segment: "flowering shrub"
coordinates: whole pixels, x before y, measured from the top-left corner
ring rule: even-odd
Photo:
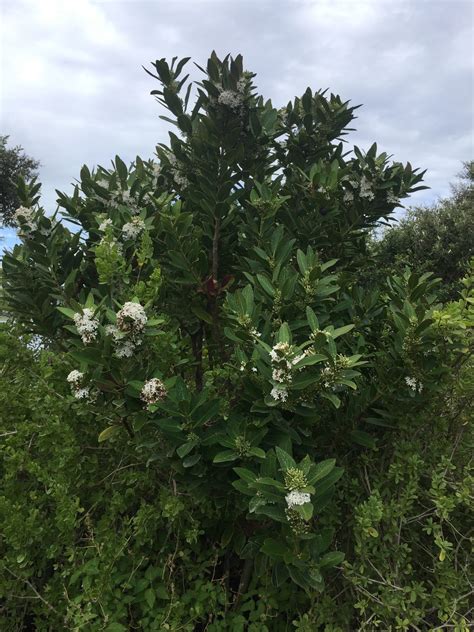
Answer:
[[[429,274],[405,273],[368,292],[358,285],[370,230],[391,214],[400,201],[418,188],[423,175],[408,164],[392,163],[373,146],[366,152],[345,153],[342,139],[356,109],[336,96],[309,90],[279,111],[257,94],[252,73],[244,72],[241,57],[220,61],[213,53],[197,89],[197,102],[191,107],[189,77],[180,78],[187,60],[156,60],[152,76],[160,83],[154,93],[180,134],[170,133],[170,146],[157,146],[157,161],[137,159],[129,169],[118,156],[111,168],[81,169],[81,182],[70,196],[60,192],[58,201],[64,219],[77,225],[75,232],[55,216],[47,217],[39,205],[38,184],[23,185],[19,195],[31,214],[17,213],[22,243],[4,258],[4,291],[17,321],[67,358],[72,400],[96,418],[98,440],[117,447],[128,441],[155,480],[170,529],[176,516],[192,507],[186,533],[178,532],[176,552],[184,537],[212,566],[212,580],[223,586],[224,612],[237,612],[246,594],[254,605],[267,592],[295,595],[294,615],[325,588],[325,577],[335,573],[351,550],[339,551],[336,535],[342,521],[334,510],[346,453],[373,449],[390,440],[390,429],[429,405],[463,346],[461,334],[435,326],[435,283]],[[161,572],[173,590],[173,604],[186,594],[191,578],[176,583],[174,557]],[[194,622],[207,621],[196,611]]]

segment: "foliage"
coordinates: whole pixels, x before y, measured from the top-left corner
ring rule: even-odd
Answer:
[[[39,166],[38,161],[25,154],[21,146],[7,148],[8,136],[0,136],[0,223],[7,225],[13,225],[13,218],[15,210],[20,206],[20,200],[17,191],[18,178],[30,179],[35,176]]]
[[[469,260],[474,254],[473,236],[474,232],[474,199],[473,194],[474,162],[464,164],[460,183],[452,187],[452,196],[429,207],[416,207],[408,210],[407,215],[401,219],[399,224],[386,229],[381,239],[374,242],[373,249],[378,274],[389,274],[392,269],[402,269],[407,265],[419,272],[430,271],[442,279],[443,284],[440,298],[447,300],[455,299],[460,289],[460,283]]]
[[[45,382],[61,394],[25,413],[46,428],[38,433],[43,486],[66,477],[61,493],[70,504],[67,535],[48,538],[58,548],[42,562],[29,550],[18,553],[25,575],[8,559],[13,584],[4,592],[19,621],[18,583],[37,599],[28,611],[38,629],[64,625],[69,629],[121,630],[126,629],[241,630],[338,629],[334,589],[343,572],[348,590],[358,590],[355,573],[374,579],[356,564],[365,557],[363,537],[375,538],[376,522],[387,518],[390,535],[394,529],[390,512],[411,510],[405,501],[388,510],[382,490],[384,467],[375,461],[372,475],[379,494],[353,489],[352,482],[377,452],[396,461],[405,457],[393,448],[415,417],[421,419],[442,394],[454,367],[467,358],[465,317],[440,313],[432,277],[404,271],[367,292],[359,283],[371,228],[388,218],[401,199],[418,188],[423,174],[377,154],[377,147],[346,153],[341,141],[355,110],[337,96],[309,90],[279,111],[256,94],[251,73],[244,72],[241,57],[220,61],[213,53],[197,89],[197,102],[190,108],[191,85],[180,75],[187,60],[156,60],[153,74],[161,88],[153,91],[181,135],[170,134],[170,147],[157,146],[158,162],[137,160],[128,168],[117,155],[112,168],[81,169],[81,181],[71,196],[57,192],[64,217],[79,226],[74,233],[55,215],[47,217],[39,204],[39,184],[23,185],[19,221],[22,243],[4,257],[4,292],[17,324],[46,345],[38,363],[48,359],[58,371]],[[44,521],[49,500],[35,485],[28,492],[36,505],[22,522]],[[7,515],[28,511],[11,470]],[[12,453],[24,454],[25,437],[12,435]],[[351,604],[339,612],[351,626],[357,620]],[[15,533],[22,533],[18,523],[9,534],[9,549],[16,552]],[[408,629],[374,608],[373,617]],[[59,456],[48,460],[46,455],[53,445]],[[464,492],[464,477],[455,488]]]

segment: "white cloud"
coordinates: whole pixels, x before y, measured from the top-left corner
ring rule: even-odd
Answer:
[[[449,191],[448,183],[459,170],[461,160],[472,158],[472,5],[469,1],[408,2],[403,0],[393,1],[290,0],[277,2],[164,1],[4,0],[2,36],[3,46],[2,79],[2,133],[10,134],[13,143],[21,143],[30,154],[41,160],[45,206],[54,208],[55,188],[68,189],[83,163],[107,165],[116,152],[129,161],[139,154],[145,157],[152,155],[156,143],[166,141],[166,125],[158,118],[159,108],[148,92],[156,86],[140,67],[159,57],[190,56],[198,63],[204,63],[213,47],[219,55],[243,53],[247,67],[258,73],[257,82],[263,94],[278,106],[304,91],[308,84],[315,88],[328,88],[356,104],[363,103],[354,126],[359,129],[347,139],[364,147],[376,140],[381,148],[400,160],[428,169],[427,181],[433,190],[417,194],[416,200],[430,200]],[[195,77],[200,73],[190,64]]]

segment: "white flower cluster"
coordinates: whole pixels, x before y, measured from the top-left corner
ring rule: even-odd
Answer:
[[[287,387],[292,381],[292,371],[297,363],[311,352],[308,350],[296,356],[294,349],[289,343],[283,342],[279,342],[274,346],[270,352],[270,356],[272,363],[272,379],[275,383],[270,394],[273,399],[284,402],[288,397],[288,391]]]
[[[137,215],[140,211],[135,202],[129,190],[120,190],[113,193],[109,202],[109,206],[116,209],[121,205],[126,206],[132,214]]]
[[[147,404],[153,404],[164,399],[166,396],[167,392],[166,388],[164,384],[160,379],[156,378],[152,378],[151,380],[146,381],[141,391],[141,399]]]
[[[88,344],[92,342],[96,339],[99,322],[94,316],[94,310],[90,308],[84,308],[82,312],[74,314],[73,320],[84,344]]]
[[[391,191],[390,190],[387,194],[387,202],[390,204],[398,204],[400,203],[400,199]]]
[[[181,188],[185,188],[189,185],[189,181],[185,175],[181,172],[178,161],[176,157],[172,152],[168,152],[168,159],[171,166],[171,173],[176,185]]]
[[[243,98],[241,92],[237,92],[232,90],[225,90],[220,93],[218,99],[218,103],[227,107],[233,110],[238,110],[242,106]]]
[[[419,392],[423,391],[423,386],[419,381],[412,377],[405,377],[405,381],[407,385],[408,386],[413,390]]]
[[[122,235],[124,240],[128,240],[137,238],[140,233],[145,229],[145,224],[143,220],[138,217],[134,217],[130,222],[123,225],[122,230]]]
[[[300,506],[310,502],[310,493],[302,492],[298,490],[293,490],[285,496],[285,498],[288,508],[291,509],[296,506]]]
[[[345,202],[351,202],[354,200],[354,196],[352,191],[348,189],[344,191],[343,200]]]
[[[245,93],[246,85],[247,87],[248,82],[247,78],[244,76],[237,81],[237,91],[242,94]]]
[[[108,218],[107,218],[102,221],[101,222],[98,229],[100,232],[104,232],[106,231],[108,227],[113,225],[112,219]]]
[[[77,370],[72,370],[68,375],[66,379],[71,386],[71,390],[74,396],[78,399],[89,399],[91,395],[91,391],[90,387],[83,387],[84,374]]]
[[[321,374],[322,379],[323,377],[323,385],[325,388],[329,388],[333,386],[332,381],[334,377],[333,373],[334,373],[332,368],[328,366],[327,366],[322,369]]]
[[[21,206],[14,212],[13,218],[17,225],[21,226],[22,225],[26,226],[29,230],[33,230],[37,228],[37,223],[35,219],[35,212],[33,209]]]
[[[147,322],[147,317],[144,308],[138,303],[130,302],[126,302],[122,308],[117,314],[116,319],[116,325],[108,325],[106,328],[107,335],[111,335],[116,344],[115,355],[120,358],[132,356],[136,347],[142,343],[141,336]]]
[[[375,195],[373,191],[372,190],[370,181],[364,176],[362,176],[360,183],[360,189],[359,193],[360,197],[368,199],[369,201],[374,199]]]

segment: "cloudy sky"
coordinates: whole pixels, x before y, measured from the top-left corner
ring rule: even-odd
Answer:
[[[449,183],[460,170],[461,161],[473,158],[473,2],[467,0],[33,0],[0,0],[1,22],[0,131],[41,161],[44,207],[55,210],[55,189],[70,190],[82,164],[108,166],[116,153],[129,162],[137,155],[150,158],[156,144],[167,140],[167,125],[158,118],[161,109],[148,92],[156,87],[141,67],[160,57],[187,56],[202,65],[213,48],[219,55],[243,53],[246,68],[256,72],[259,90],[279,107],[308,87],[329,89],[356,104],[362,104],[350,142],[366,148],[374,141],[397,159],[427,169],[426,182],[432,189],[414,194],[413,203],[430,202],[449,192]],[[12,242],[12,232],[5,235],[4,245]]]

